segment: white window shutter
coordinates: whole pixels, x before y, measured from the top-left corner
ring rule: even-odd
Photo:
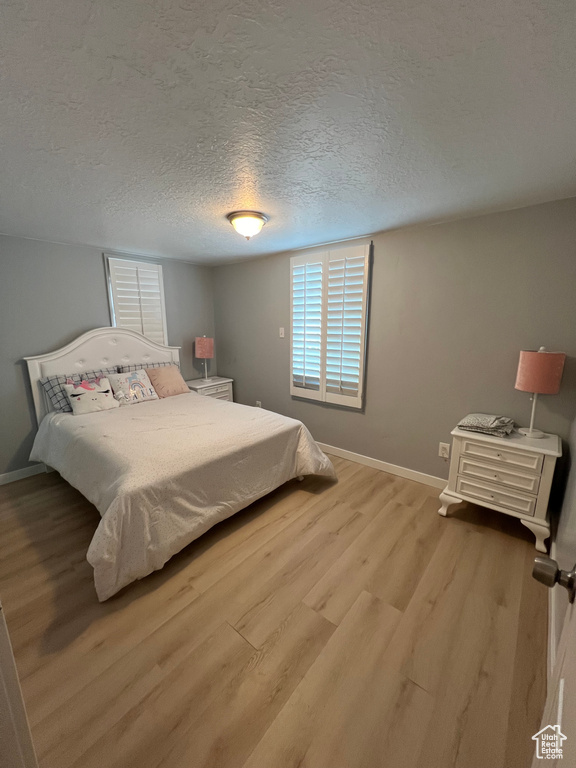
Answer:
[[[320,391],[321,381],[323,276],[323,260],[313,262],[292,264],[292,385],[299,388]]]
[[[344,404],[349,401],[341,398],[352,398],[357,406],[361,406],[365,345],[367,280],[368,262],[366,249],[361,247],[352,247],[330,252],[328,259],[326,333],[326,401]]]
[[[291,395],[357,408],[362,408],[363,400],[369,259],[369,244],[338,247],[331,251],[291,257],[291,321],[292,337],[291,360]]]
[[[165,308],[162,269],[161,265],[150,262],[141,262],[129,259],[122,259],[114,257],[107,257],[109,273],[114,325],[132,330],[142,334],[148,338],[161,344],[167,344]]]

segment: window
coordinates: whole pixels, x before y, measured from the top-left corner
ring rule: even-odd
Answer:
[[[291,257],[291,394],[297,396],[361,409],[363,402],[369,262],[370,245],[343,246],[333,250]]]
[[[112,324],[117,327],[127,328],[142,334],[152,340],[162,344],[167,344],[166,323],[162,267],[156,263],[106,256],[109,281]]]

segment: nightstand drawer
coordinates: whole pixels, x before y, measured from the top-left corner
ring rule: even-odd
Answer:
[[[530,516],[534,515],[537,498],[533,496],[526,495],[519,493],[513,493],[505,491],[493,485],[479,481],[469,480],[467,478],[459,476],[457,479],[456,492],[466,497],[472,498],[490,505],[491,504],[522,514]]]
[[[209,387],[205,387],[200,390],[201,394],[214,397],[222,393],[228,395],[230,391],[230,387],[229,384],[225,384],[221,385],[217,385]]]
[[[485,464],[463,457],[461,457],[459,465],[459,474],[468,476],[478,479],[500,484],[517,490],[536,495],[538,491],[540,480],[540,475],[526,474],[509,469],[500,465],[493,465]]]
[[[521,469],[540,473],[542,467],[543,459],[542,454],[527,452],[529,451],[519,451],[486,442],[478,442],[466,439],[462,441],[462,454],[480,459],[486,459]]]
[[[200,379],[189,380],[186,383],[191,390],[202,396],[233,402],[233,380],[228,378],[220,377],[215,376],[208,380]]]

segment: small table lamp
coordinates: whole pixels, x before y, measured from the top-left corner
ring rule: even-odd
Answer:
[[[195,338],[195,357],[199,359],[204,359],[205,374],[204,379],[205,381],[209,380],[207,370],[207,359],[212,359],[214,356],[214,339],[204,336]]]
[[[530,425],[528,429],[522,428],[517,431],[529,438],[541,438],[545,436],[544,432],[534,429],[535,412],[538,394],[557,394],[559,391],[566,355],[559,352],[547,352],[544,346],[537,351],[521,351],[520,356],[515,386],[516,390],[533,393]]]

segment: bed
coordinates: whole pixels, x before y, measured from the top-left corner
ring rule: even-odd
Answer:
[[[26,358],[39,427],[30,458],[53,468],[95,505],[102,517],[86,555],[93,568],[98,599],[103,602],[130,583],[163,567],[167,560],[212,527],[294,477],[314,474],[334,479],[334,468],[301,422],[265,410],[204,397],[193,392],[81,416],[53,411],[40,383],[41,377],[121,365],[160,362],[179,363],[179,348],[160,345],[128,329],[100,328],[86,333],[67,346],[49,354]]]

